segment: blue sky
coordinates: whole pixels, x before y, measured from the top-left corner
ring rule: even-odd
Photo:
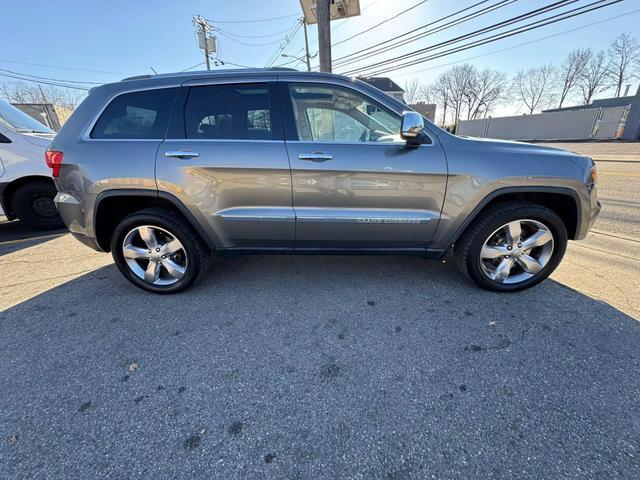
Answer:
[[[203,56],[197,46],[191,21],[193,14],[202,14],[228,35],[219,34],[220,58],[225,61],[250,66],[264,66],[277,50],[285,31],[294,25],[296,17],[289,17],[267,22],[241,23],[221,23],[293,15],[300,12],[299,0],[171,1],[112,0],[108,2],[70,0],[56,1],[35,0],[27,2],[4,2],[0,19],[0,68],[27,74],[66,80],[101,82],[115,81],[127,76],[152,72],[150,66],[159,72],[181,71],[202,62]],[[626,0],[619,4],[511,38],[387,74],[400,84],[415,78],[427,84],[442,71],[442,66],[474,57],[471,62],[480,67],[488,66],[511,73],[548,62],[559,63],[570,50],[578,47],[605,48],[615,36],[624,31],[636,32],[640,14],[640,1]],[[334,47],[333,56],[337,58],[379,42],[474,4],[478,0],[429,0],[403,15],[351,40]],[[547,4],[551,0],[519,0],[485,16],[472,20],[378,57],[363,60],[364,64],[445,40]],[[362,16],[332,22],[334,44],[416,4],[420,0],[361,0]],[[552,38],[499,52],[493,52],[619,15],[616,19]],[[283,51],[290,54],[302,54],[303,34],[300,30]],[[315,49],[316,29],[312,26],[309,30],[313,53]],[[233,40],[240,42],[270,45],[248,46]],[[279,58],[276,64],[288,62],[287,58]],[[258,36],[262,38],[237,37],[233,35]],[[579,6],[590,2],[581,0]],[[292,65],[303,69],[303,64]]]

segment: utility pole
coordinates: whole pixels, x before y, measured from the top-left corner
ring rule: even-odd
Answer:
[[[316,13],[318,24],[319,63],[320,71],[325,72],[332,72],[331,45],[330,14],[330,0],[317,0],[316,5]]]
[[[307,71],[311,71],[310,56],[308,39],[307,24],[306,19],[304,18],[302,19],[303,23],[304,32],[305,44],[305,48],[306,56],[305,54],[307,69]]]
[[[200,16],[196,16],[192,19],[194,24],[199,30],[198,34],[199,45],[204,51],[207,70],[210,70],[210,61],[209,54],[210,56],[209,41],[210,38],[209,33],[211,28],[207,20]]]
[[[44,109],[45,117],[47,121],[49,128],[54,129],[54,125],[49,111],[49,105],[46,97],[41,85],[39,84],[38,83],[38,87],[42,97],[42,99],[44,103]]]

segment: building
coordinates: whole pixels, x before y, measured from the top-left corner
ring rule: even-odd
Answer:
[[[432,122],[435,122],[436,104],[429,104],[421,101],[414,104],[409,104],[410,109],[411,108]]]
[[[367,83],[383,91],[394,98],[404,103],[404,96],[405,91],[388,77],[358,77],[358,79]]]
[[[12,105],[51,129],[55,131],[59,130],[66,119],[70,116],[71,112],[67,109],[47,103],[12,103]]]

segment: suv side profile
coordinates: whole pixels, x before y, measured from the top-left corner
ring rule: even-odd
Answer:
[[[562,260],[568,239],[583,239],[601,209],[597,197],[595,164],[591,159],[562,150],[514,142],[459,138],[442,130],[396,100],[364,82],[336,75],[277,69],[247,69],[137,77],[93,89],[56,136],[46,156],[58,190],[56,205],[71,234],[97,251],[111,252],[118,268],[129,281],[146,290],[159,293],[180,292],[204,274],[212,251],[220,256],[247,253],[412,254],[438,259],[453,249],[462,272],[481,287],[496,291],[517,291],[544,281]]]

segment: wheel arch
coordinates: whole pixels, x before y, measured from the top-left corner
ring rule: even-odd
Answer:
[[[498,204],[510,201],[529,201],[546,207],[555,212],[562,220],[565,225],[569,239],[575,239],[581,227],[581,205],[578,193],[570,188],[560,187],[506,187],[495,190],[485,197],[473,210],[454,234],[449,245],[455,244],[465,233],[479,215]]]
[[[106,252],[110,251],[110,242],[111,236],[117,224],[127,215],[146,208],[155,207],[166,208],[173,211],[182,217],[195,231],[205,243],[210,250],[215,250],[216,246],[214,241],[184,204],[176,197],[169,193],[152,190],[136,189],[121,189],[117,190],[108,190],[100,193],[96,199],[93,214],[93,227],[96,241],[101,249]]]
[[[55,188],[54,182],[52,178],[44,175],[29,175],[25,176],[19,177],[5,184],[0,196],[2,203],[2,207],[8,219],[16,218],[12,207],[12,200],[13,196],[18,189],[23,186],[34,182],[38,182],[42,181],[50,183]]]

